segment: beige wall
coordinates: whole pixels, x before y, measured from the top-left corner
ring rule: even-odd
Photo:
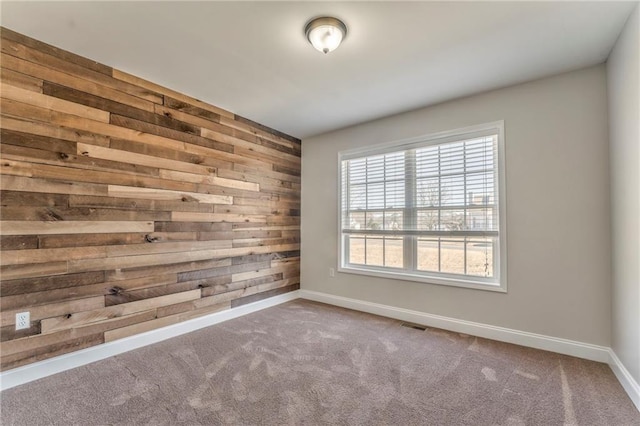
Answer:
[[[639,221],[640,215],[640,88],[639,84],[640,40],[639,23],[640,7],[636,7],[628,21],[609,58],[607,65],[610,123],[610,156],[612,223],[612,260],[613,274],[612,297],[612,346],[617,355],[636,381],[640,382],[640,229]]]
[[[397,115],[308,139],[303,141],[302,242],[302,288],[435,314],[601,345],[610,346],[611,318],[610,279],[609,184],[606,76],[604,64],[589,68]],[[505,123],[506,148],[508,253],[508,294],[338,273],[334,278],[329,278],[328,269],[337,266],[337,155],[339,151],[369,144],[376,144],[503,119]]]

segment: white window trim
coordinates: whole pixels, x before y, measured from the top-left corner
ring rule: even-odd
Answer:
[[[476,134],[482,132],[498,134],[498,182],[499,252],[499,283],[483,281],[481,277],[470,277],[463,279],[458,276],[449,277],[440,273],[436,276],[417,275],[405,270],[393,271],[372,266],[360,267],[356,265],[345,265],[343,256],[344,248],[342,233],[342,198],[338,197],[337,209],[338,219],[338,263],[337,268],[338,272],[393,279],[498,292],[507,293],[507,241],[506,180],[504,120],[424,135],[417,137],[368,146],[338,152],[338,194],[342,195],[342,161],[367,155],[373,155],[396,151],[418,143],[445,143],[447,139],[456,140],[463,138],[465,134]]]

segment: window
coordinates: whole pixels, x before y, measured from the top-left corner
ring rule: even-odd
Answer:
[[[503,123],[497,122],[395,143],[340,153],[340,271],[483,289],[506,291],[506,250],[503,158],[504,154]]]

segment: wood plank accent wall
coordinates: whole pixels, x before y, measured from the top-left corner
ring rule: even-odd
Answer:
[[[299,288],[300,191],[301,141],[190,97],[2,28],[0,104],[1,117],[0,304],[1,368],[5,370],[247,303]],[[30,311],[31,328],[15,332],[15,313]]]

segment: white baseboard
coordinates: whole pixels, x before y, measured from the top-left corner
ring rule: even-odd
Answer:
[[[0,390],[7,389],[142,347],[267,308],[300,298],[311,300],[418,324],[554,352],[609,364],[615,375],[640,412],[640,387],[621,362],[611,348],[484,324],[431,314],[307,290],[297,290],[252,303],[125,338],[56,357],[0,373]]]
[[[320,302],[413,323],[452,331],[519,345],[563,354],[608,364],[636,407],[640,410],[640,387],[618,358],[611,348],[543,335],[521,331],[431,314],[380,304],[308,290],[298,290],[301,298]]]
[[[609,362],[610,367],[621,384],[639,411],[640,411],[640,386],[636,380],[631,375],[612,349],[609,349],[609,353],[610,357]]]
[[[317,292],[306,290],[300,290],[300,297],[307,299],[405,321],[427,326],[524,346],[573,356],[585,359],[608,363],[609,359],[609,348],[575,341],[490,325],[436,315],[428,314],[423,312],[374,303]]]
[[[226,310],[153,330],[143,333],[74,352],[6,371],[0,374],[0,390],[4,390],[61,372],[78,367],[116,355],[219,323],[299,298],[298,290],[290,292]]]

